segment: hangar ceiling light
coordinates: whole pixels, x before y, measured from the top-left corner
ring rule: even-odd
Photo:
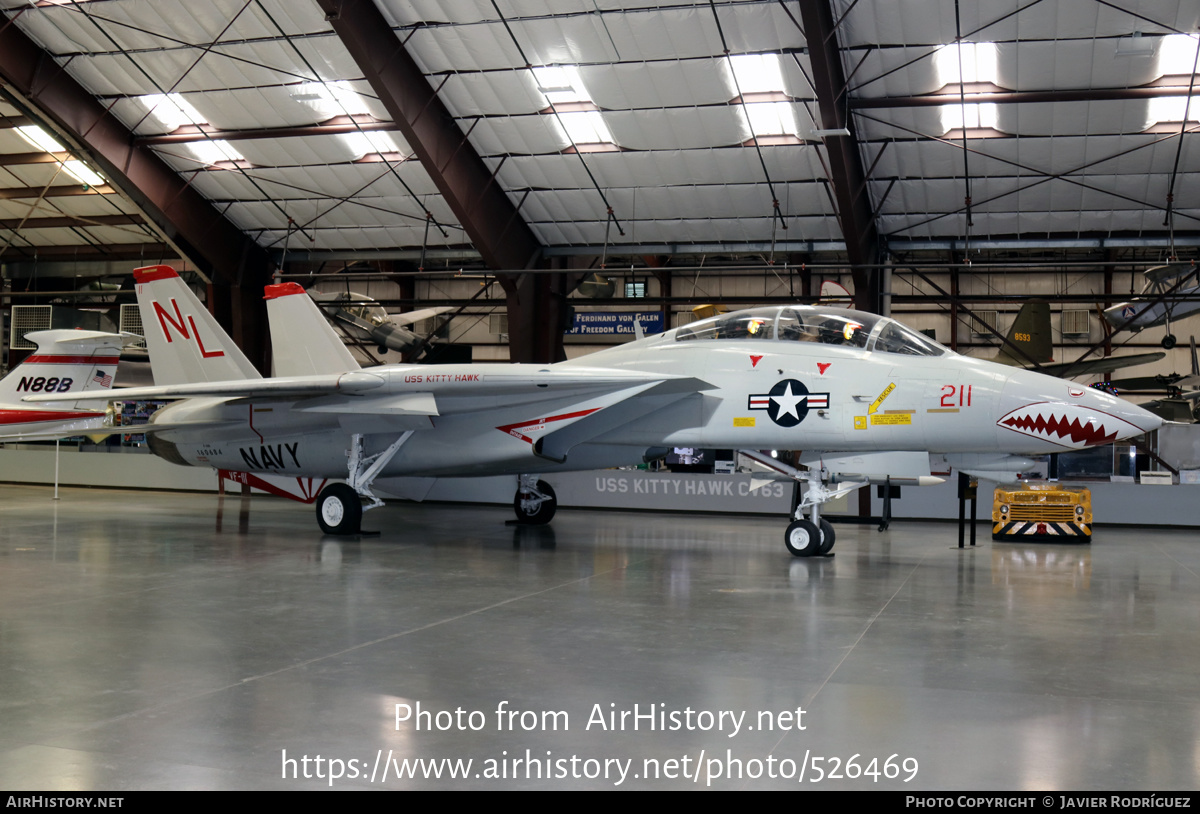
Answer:
[[[35,125],[16,127],[17,133],[27,142],[36,148],[44,152],[53,154],[66,152],[66,148],[54,139],[40,127]],[[64,171],[83,184],[90,186],[100,186],[106,182],[103,178],[80,161],[75,159],[58,162]]]

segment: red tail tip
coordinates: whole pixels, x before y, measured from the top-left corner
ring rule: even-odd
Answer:
[[[264,299],[269,300],[285,296],[305,293],[304,288],[297,283],[289,282],[276,284],[267,285],[264,290]]]
[[[157,280],[178,277],[178,274],[172,267],[164,265],[151,266],[134,269],[133,273],[136,283],[147,283]]]

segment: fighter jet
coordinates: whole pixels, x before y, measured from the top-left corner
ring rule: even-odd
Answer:
[[[68,436],[93,433],[109,425],[106,412],[77,406],[47,409],[21,403],[22,397],[34,394],[63,394],[67,401],[86,391],[108,391],[112,386],[124,337],[109,333],[68,329],[28,332],[25,337],[37,344],[38,349],[0,381],[0,441],[51,440]]]
[[[868,482],[876,453],[922,459],[928,476],[928,451],[943,453],[961,471],[998,473],[1026,469],[1034,463],[1024,456],[1105,444],[1154,430],[1162,419],[1110,395],[1029,371],[963,357],[891,319],[835,307],[801,306],[758,308],[724,314],[570,361],[543,365],[388,365],[360,370],[299,286],[287,282],[266,289],[278,377],[263,380],[169,266],[135,270],[139,304],[159,387],[124,390],[124,398],[183,399],[156,412],[146,427],[153,452],[175,463],[279,475],[345,479],[323,487],[316,501],[318,521],[325,533],[356,533],[364,511],[382,504],[370,489],[377,477],[518,475],[514,511],[523,522],[547,523],[556,510],[556,495],[538,474],[634,464],[660,456],[672,447],[804,450],[806,494],[785,534],[785,546],[798,557],[827,553],[834,543],[833,528],[819,516],[822,503]],[[831,461],[850,457],[861,482],[836,484]]]
[[[1139,296],[1130,301],[1111,306],[1103,311],[1104,318],[1114,330],[1126,330],[1139,331],[1146,328],[1166,324],[1167,332],[1161,343],[1164,348],[1171,349],[1176,345],[1176,339],[1170,330],[1170,320],[1183,318],[1200,311],[1200,286],[1197,268],[1194,263],[1177,263],[1153,267],[1145,270],[1146,284]]]
[[[435,307],[399,314],[390,314],[374,299],[354,292],[328,293],[310,291],[309,295],[318,302],[323,310],[340,324],[354,337],[360,341],[376,343],[380,353],[392,350],[402,353],[422,352],[428,349],[428,342],[406,326],[455,309],[451,307]]]

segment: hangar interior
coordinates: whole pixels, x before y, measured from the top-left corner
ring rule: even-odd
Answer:
[[[272,370],[263,286],[287,281],[387,318],[428,308],[403,350],[344,331],[359,362],[558,362],[629,341],[628,330],[579,331],[583,315],[634,314],[669,330],[710,309],[833,301],[894,318],[964,355],[996,357],[1026,303],[1048,302],[1054,362],[1161,353],[1142,364],[1070,377],[1081,385],[1136,378],[1135,400],[1169,401],[1175,420],[1193,420],[1189,313],[1200,295],[1193,269],[1200,244],[1200,100],[1195,100],[1200,8],[1182,0],[936,0],[914,4],[869,0],[200,0],[0,0],[0,272],[5,360],[11,368],[33,350],[25,331],[72,326],[139,332],[131,270],[161,264],[177,268],[261,372]],[[918,759],[917,777],[836,778],[833,788],[1197,788],[1194,634],[1198,595],[1193,530],[1144,528],[1138,507],[1170,503],[1170,526],[1200,526],[1184,484],[1116,490],[1091,546],[989,543],[959,552],[949,524],[839,525],[839,557],[796,563],[778,544],[778,522],[749,515],[563,511],[550,529],[506,529],[499,508],[394,503],[370,516],[381,537],[321,539],[307,509],[267,498],[142,492],[3,485],[0,636],[2,788],[320,788],[323,778],[282,778],[280,753],[485,758],[513,749],[663,761],[731,745],[748,757],[812,754]],[[594,704],[717,710],[812,710],[812,732],[581,731]],[[571,709],[572,731],[515,739],[488,720],[486,734],[392,725],[395,704],[494,711],[502,699],[536,710]],[[1177,316],[1145,330],[1118,330],[1103,312],[1139,296]],[[4,480],[32,480],[56,458],[5,448]],[[1153,437],[1139,450],[1167,457],[1150,468],[1200,469],[1199,446],[1171,458]],[[507,781],[511,787],[612,787],[607,777]],[[795,778],[723,777],[722,788],[794,787]],[[494,787],[495,782],[391,779],[393,787]],[[692,784],[675,776],[629,782],[649,788]],[[867,499],[847,514],[879,514]],[[372,787],[362,774],[338,785]]]

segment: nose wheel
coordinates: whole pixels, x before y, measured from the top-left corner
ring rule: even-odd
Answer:
[[[539,480],[534,476],[522,475],[519,479],[518,489],[514,497],[513,506],[518,523],[529,525],[544,525],[550,522],[557,510],[557,499],[553,488],[543,480]]]

